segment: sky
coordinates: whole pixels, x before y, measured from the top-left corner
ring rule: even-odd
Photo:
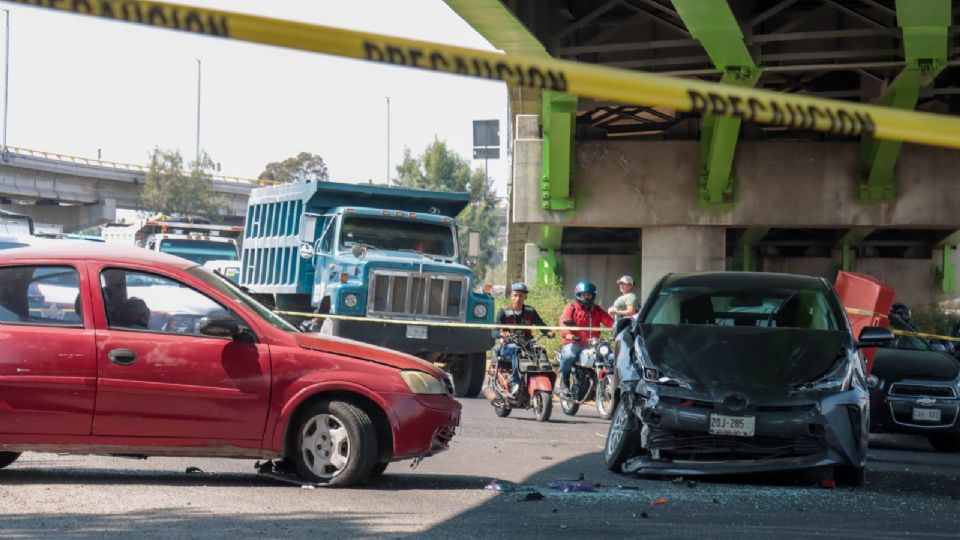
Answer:
[[[307,151],[322,155],[334,181],[384,181],[387,173],[387,122],[386,97],[390,98],[390,172],[392,176],[407,147],[417,156],[436,136],[480,169],[484,161],[472,161],[472,120],[500,119],[502,147],[507,132],[508,101],[504,84],[206,37],[7,4],[10,12],[10,43],[8,145],[94,158],[101,152],[103,160],[146,164],[151,148],[179,149],[187,160],[194,159],[197,127],[197,59],[201,61],[200,145],[221,167],[221,174],[255,178],[267,164]],[[440,0],[270,0],[189,0],[181,3],[489,50],[493,48]],[[500,194],[504,195],[509,161],[502,149],[500,160],[489,162],[489,173]]]

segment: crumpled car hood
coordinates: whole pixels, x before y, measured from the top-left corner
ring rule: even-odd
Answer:
[[[827,372],[834,364],[844,345],[846,333],[838,331],[695,325],[654,325],[644,324],[639,327],[652,361],[664,372],[691,381],[695,388],[709,394],[717,394],[735,391],[769,395],[786,395],[794,386],[813,380]]]
[[[321,335],[317,333],[302,333],[294,335],[299,347],[307,349],[355,358],[389,366],[402,370],[416,370],[428,373],[442,381],[445,375],[441,370],[432,364],[416,357],[385,348],[333,336]]]

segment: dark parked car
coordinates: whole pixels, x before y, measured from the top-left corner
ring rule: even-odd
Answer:
[[[611,470],[652,475],[738,474],[756,472],[833,467],[837,481],[857,485],[863,482],[868,439],[869,411],[863,357],[858,347],[888,343],[893,337],[888,329],[866,328],[856,342],[843,308],[830,283],[818,278],[780,274],[721,272],[665,276],[654,288],[635,324],[621,332],[618,363],[621,397],[612,420],[603,456]]]
[[[878,350],[872,371],[867,380],[870,391],[871,413],[871,433],[906,433],[926,436],[935,449],[945,451],[960,451],[960,426],[957,421],[960,404],[960,364],[957,359],[937,349],[927,341],[918,337],[898,335],[890,345]],[[897,317],[891,316],[890,323],[895,330],[916,331]]]

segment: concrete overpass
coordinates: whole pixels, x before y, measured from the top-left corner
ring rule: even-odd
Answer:
[[[116,219],[116,209],[141,209],[140,196],[147,170],[144,166],[83,158],[11,147],[5,159],[0,159],[0,208],[28,215],[38,222],[62,224],[67,233]],[[245,214],[249,192],[258,185],[246,179],[216,176],[212,180],[214,193],[224,200],[227,218],[242,218]]]
[[[960,242],[960,193],[953,189],[960,152],[741,123],[740,119],[694,115],[637,103],[601,102],[558,93],[511,89],[513,167],[507,279],[551,280],[591,278],[610,294],[618,274],[640,275],[644,295],[665,272],[734,269],[785,271],[834,277],[839,269],[868,272],[894,285],[901,299],[912,304],[957,297],[956,245]],[[697,79],[948,114],[960,111],[960,49],[957,42],[957,2],[943,0],[838,2],[834,0],[631,0],[547,2],[512,0],[445,0],[496,48],[517,54],[542,55]]]

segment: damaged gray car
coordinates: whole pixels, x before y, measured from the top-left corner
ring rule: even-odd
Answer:
[[[668,275],[657,284],[634,322],[618,334],[619,403],[611,421],[604,452],[605,463],[611,470],[637,474],[679,476],[739,474],[832,467],[836,481],[850,485],[863,484],[868,439],[869,409],[862,348],[889,343],[894,337],[887,329],[868,327],[855,340],[842,304],[828,281],[813,277],[763,273],[720,272],[714,273]]]

